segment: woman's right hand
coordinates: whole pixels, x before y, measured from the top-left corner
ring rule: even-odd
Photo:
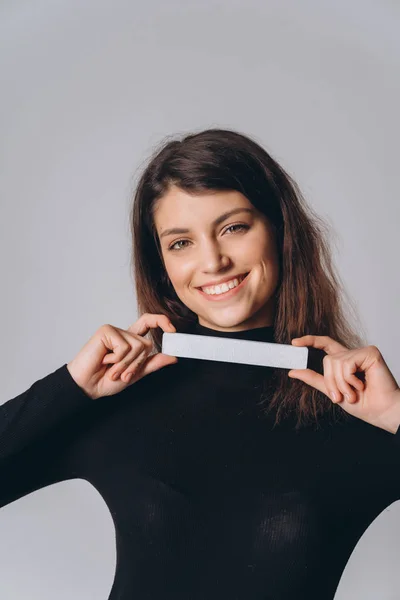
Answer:
[[[67,368],[75,381],[90,398],[95,399],[104,396],[115,395],[148,374],[178,361],[177,357],[164,354],[160,352],[151,354],[154,348],[151,340],[143,337],[152,328],[161,327],[164,332],[176,332],[175,328],[166,315],[145,313],[133,324],[126,330],[107,324],[101,326],[80,351],[74,359],[67,364]]]

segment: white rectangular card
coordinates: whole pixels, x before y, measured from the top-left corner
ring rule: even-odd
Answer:
[[[289,369],[307,369],[309,349],[305,347],[297,347],[290,345],[259,341],[181,333],[170,333],[164,332],[162,338],[162,353],[173,356],[253,365]]]

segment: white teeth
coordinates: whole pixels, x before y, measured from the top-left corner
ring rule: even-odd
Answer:
[[[218,295],[226,292],[233,288],[238,286],[244,278],[246,276],[244,275],[238,278],[234,278],[234,279],[217,286],[201,288],[204,293],[211,295]]]

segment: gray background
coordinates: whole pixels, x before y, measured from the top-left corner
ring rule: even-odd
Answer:
[[[399,192],[399,6],[396,1],[289,0],[153,1],[3,0],[0,4],[1,150],[1,214],[0,225],[2,402],[21,393],[34,382],[70,360],[103,322],[126,328],[137,319],[129,261],[130,246],[128,216],[133,177],[151,150],[164,136],[215,126],[233,128],[255,137],[296,178],[310,204],[331,223],[335,236],[333,251],[342,279],[360,314],[369,342],[378,346],[398,381],[400,376],[398,356],[400,279],[398,264]],[[115,568],[115,539],[111,516],[100,494],[84,480],[72,480],[41,489],[0,510],[0,595],[2,599],[107,599]],[[383,511],[361,540],[346,567],[335,600],[391,600],[399,597],[400,502]]]

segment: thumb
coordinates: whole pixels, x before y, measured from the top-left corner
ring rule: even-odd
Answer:
[[[291,378],[300,380],[321,392],[326,393],[324,377],[311,369],[300,369],[295,370],[290,370],[287,375]]]
[[[304,381],[304,379],[302,377],[302,371],[300,370],[295,370],[293,369],[288,372],[288,376],[291,378],[294,378],[299,379]]]
[[[166,366],[174,364],[178,362],[178,358],[174,356],[169,355],[159,352],[148,357],[144,363],[141,371],[141,375],[144,376],[149,374]]]

